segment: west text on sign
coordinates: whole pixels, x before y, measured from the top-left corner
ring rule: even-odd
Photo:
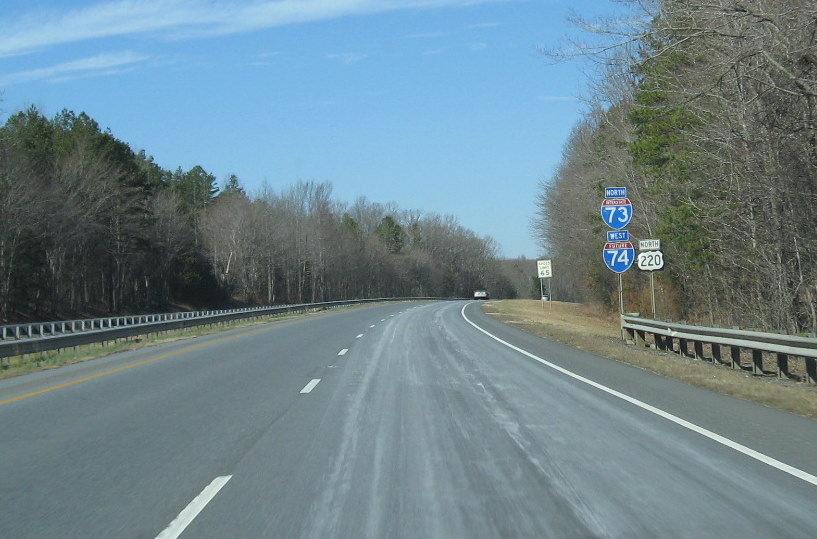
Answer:
[[[629,235],[629,231],[625,230],[620,230],[618,231],[607,231],[607,242],[614,242],[629,241],[630,239]]]

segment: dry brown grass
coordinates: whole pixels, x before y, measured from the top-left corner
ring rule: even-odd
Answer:
[[[775,377],[758,376],[671,353],[628,345],[622,341],[617,317],[612,317],[590,306],[558,302],[545,303],[544,310],[539,300],[502,300],[483,304],[483,311],[504,322],[529,332],[588,352],[649,370],[661,375],[739,398],[753,401],[808,417],[817,418],[817,387],[795,382],[779,380]]]

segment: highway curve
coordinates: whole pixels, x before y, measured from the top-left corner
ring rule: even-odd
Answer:
[[[176,342],[0,382],[0,537],[7,538],[258,538],[643,537],[817,537],[817,422],[706,391],[525,334],[487,317],[473,301],[388,304],[342,310]]]

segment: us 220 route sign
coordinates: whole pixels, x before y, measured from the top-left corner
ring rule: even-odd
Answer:
[[[632,202],[627,198],[609,198],[603,200],[601,207],[601,215],[606,224],[611,228],[615,230],[619,230],[625,228],[631,221],[633,214]]]
[[[617,273],[624,273],[632,266],[635,260],[635,249],[631,242],[628,241],[624,242],[609,242],[605,244],[603,252],[604,261],[609,269]]]

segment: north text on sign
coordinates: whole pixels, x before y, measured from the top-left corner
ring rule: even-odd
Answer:
[[[606,187],[605,190],[605,198],[627,198],[627,187]]]

